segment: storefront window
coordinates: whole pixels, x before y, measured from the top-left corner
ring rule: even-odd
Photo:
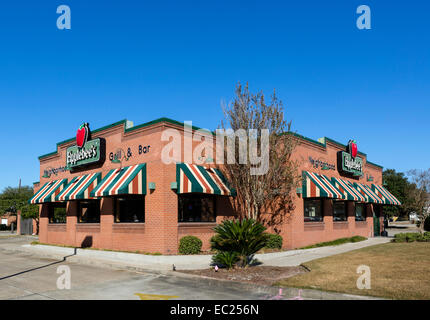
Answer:
[[[78,222],[81,223],[99,223],[100,221],[100,200],[90,200],[86,201],[79,201],[78,212]]]
[[[333,204],[333,221],[345,221],[347,220],[346,209],[346,202],[342,201],[335,201]]]
[[[145,200],[144,196],[140,195],[131,195],[127,196],[115,198],[115,222],[119,223],[124,222],[141,223],[145,222]]]
[[[356,203],[355,208],[355,220],[358,221],[365,221],[365,206],[364,204],[360,204]]]
[[[315,200],[306,199],[305,201],[304,199],[304,221],[307,222],[313,222],[322,221],[323,219],[322,204],[322,200],[319,199]]]
[[[66,223],[66,203],[49,203],[48,206],[48,213],[49,223],[53,224],[56,223]]]
[[[178,207],[178,222],[216,222],[215,207],[215,196],[210,195],[192,194],[188,194],[186,195],[179,195],[178,198],[179,202]]]

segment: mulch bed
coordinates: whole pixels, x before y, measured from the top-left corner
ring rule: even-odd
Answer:
[[[245,268],[238,268],[229,270],[225,269],[219,269],[216,273],[213,268],[209,269],[193,270],[180,270],[180,272],[190,274],[225,280],[253,283],[263,285],[271,285],[282,279],[294,276],[303,273],[308,272],[306,269],[300,266],[290,267],[257,266],[256,266],[252,266]]]

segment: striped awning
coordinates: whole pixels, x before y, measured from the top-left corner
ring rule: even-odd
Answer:
[[[372,189],[384,202],[384,204],[397,205],[401,205],[401,202],[385,188],[383,186],[372,184]]]
[[[66,179],[59,179],[61,180],[56,180],[45,183],[36,193],[29,201],[30,204],[36,204],[48,202],[55,202],[56,200],[56,196],[62,191],[68,180]]]
[[[365,197],[366,201],[366,202],[370,203],[383,204],[383,202],[381,198],[374,192],[372,190],[369,186],[362,184],[358,183],[354,183],[355,188]]]
[[[302,192],[303,198],[310,198],[323,197],[337,199],[346,200],[346,196],[339,191],[332,183],[329,178],[323,175],[306,171],[302,172],[303,181],[302,188]]]
[[[200,193],[221,195],[234,196],[236,195],[235,190],[229,187],[222,173],[217,168],[205,168],[207,167],[191,164],[179,163],[176,165],[177,183],[177,194],[190,193]]]
[[[110,171],[90,194],[91,197],[99,197],[116,195],[131,194],[146,194],[146,163],[137,165],[126,167],[119,169],[114,169]]]
[[[97,186],[101,179],[101,173],[94,173],[92,174],[87,174],[82,176],[74,177],[71,181],[56,198],[59,201],[64,201],[80,199],[91,199],[90,194],[93,189]]]
[[[332,181],[336,188],[344,194],[346,200],[348,200],[360,202],[365,202],[366,200],[364,196],[352,185],[352,183],[347,180],[339,179],[341,178],[332,177]]]

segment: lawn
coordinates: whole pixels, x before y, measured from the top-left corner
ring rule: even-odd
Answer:
[[[277,285],[291,287],[308,288],[362,295],[366,295],[394,299],[430,299],[430,242],[415,242],[411,243],[389,243],[365,248],[329,257],[312,261],[302,264],[312,272],[300,274],[280,281]],[[356,285],[357,280],[360,274],[355,273],[359,265],[366,265],[370,267],[371,273],[371,289],[358,289]]]

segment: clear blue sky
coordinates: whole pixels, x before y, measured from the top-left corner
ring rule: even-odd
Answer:
[[[161,117],[169,117],[179,121],[192,120],[195,125],[210,129],[216,128],[221,118],[220,101],[232,99],[236,82],[248,82],[252,90],[262,90],[269,94],[275,87],[286,108],[286,117],[292,121],[294,131],[314,139],[324,136],[346,143],[350,138],[356,138],[360,150],[368,154],[368,160],[401,171],[430,167],[429,128],[430,104],[430,6],[428,1],[417,0],[401,1],[250,1],[107,1],[47,0],[35,2],[27,0],[0,4],[0,93],[2,152],[0,159],[0,190],[9,185],[17,185],[20,177],[25,185],[39,180],[38,156],[55,150],[57,142],[73,137],[78,126],[86,120],[94,129],[126,118],[138,124]],[[372,30],[358,30],[356,26],[356,8],[361,4],[368,4],[372,11]],[[56,7],[62,3],[71,7],[72,30],[58,30]]]

